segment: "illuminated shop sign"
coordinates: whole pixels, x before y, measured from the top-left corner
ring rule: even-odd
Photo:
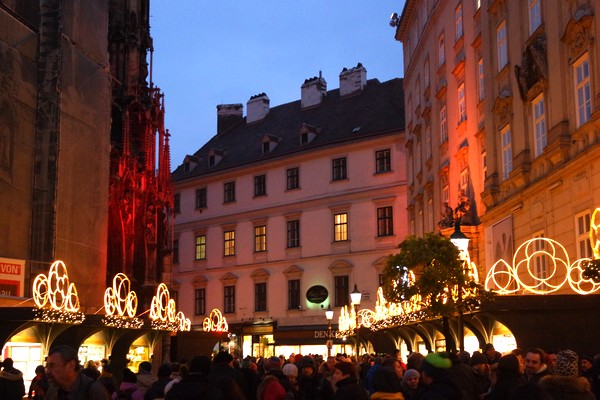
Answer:
[[[70,284],[66,266],[62,261],[58,260],[51,265],[48,276],[41,274],[36,277],[33,283],[33,298],[38,308],[35,312],[34,319],[39,321],[74,324],[79,324],[83,322],[85,318],[84,314],[79,311],[79,300],[76,288],[74,282]]]
[[[0,295],[20,297],[23,296],[24,290],[25,261],[16,259],[0,258]]]

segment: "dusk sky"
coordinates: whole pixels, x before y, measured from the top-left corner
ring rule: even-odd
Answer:
[[[305,79],[315,77],[321,70],[329,91],[339,88],[339,74],[344,67],[351,68],[361,62],[367,70],[367,79],[376,78],[383,82],[403,75],[402,45],[394,37],[395,30],[389,24],[390,15],[394,12],[401,13],[405,0],[222,0],[218,1],[192,0],[151,0],[151,34],[154,40],[153,81],[165,94],[165,123],[171,134],[171,169],[181,164],[186,154],[193,154],[216,133],[216,105],[221,104],[243,103],[246,115],[246,103],[251,96],[264,92],[269,96],[271,108],[300,99],[300,88]]]

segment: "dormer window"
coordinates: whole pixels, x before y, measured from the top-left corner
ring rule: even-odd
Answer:
[[[269,153],[274,150],[279,143],[280,142],[280,138],[276,136],[267,134],[266,134],[262,137],[261,141],[262,145],[262,154],[266,154]]]
[[[211,149],[208,154],[208,166],[211,167],[217,165],[222,159],[224,155],[224,151],[216,149]]]
[[[320,129],[317,128],[313,126],[307,124],[303,124],[299,132],[300,140],[300,145],[306,145],[310,143],[316,137],[318,132]]]
[[[184,170],[186,173],[191,171],[197,166],[199,161],[198,157],[189,155],[186,155],[183,162]]]

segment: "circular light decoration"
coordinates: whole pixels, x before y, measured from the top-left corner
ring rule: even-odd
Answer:
[[[143,325],[143,321],[135,316],[137,311],[138,301],[136,293],[131,290],[131,283],[128,277],[122,273],[118,273],[113,279],[113,283],[112,287],[107,288],[104,295],[104,306],[106,315],[103,319],[105,325],[118,328],[131,329],[140,329]]]
[[[70,284],[66,266],[62,261],[58,260],[51,265],[48,276],[40,273],[34,280],[32,289],[34,301],[38,308],[35,318],[40,321],[76,324],[83,322],[85,318],[84,314],[79,312],[79,300],[77,290],[74,283]]]
[[[157,291],[155,295],[152,299],[149,317],[151,320],[152,329],[176,331],[185,329],[180,329],[187,327],[187,321],[182,312],[179,317],[176,308],[176,304],[174,300],[170,298],[170,294],[167,287],[163,282],[157,287]],[[191,321],[189,325],[191,328]]]
[[[213,309],[209,315],[209,316],[204,319],[203,324],[203,331],[208,332],[228,332],[228,324],[225,317],[222,315],[221,311],[217,309]]]

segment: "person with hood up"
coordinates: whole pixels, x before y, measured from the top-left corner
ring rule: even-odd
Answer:
[[[165,400],[194,400],[198,399],[207,400],[224,400],[223,393],[210,382],[208,378],[211,368],[211,362],[209,358],[205,356],[196,356],[189,362],[188,373],[182,378],[181,382],[174,384],[172,388],[165,394]]]
[[[401,390],[401,382],[398,378],[397,374],[390,368],[384,367],[379,369],[374,375],[372,379],[372,387],[374,391],[369,398],[372,400],[404,400],[405,398]]]
[[[309,356],[305,356],[300,360],[298,368],[299,370],[298,384],[301,400],[329,400],[333,399],[334,392],[331,383],[326,378],[319,374],[315,368],[314,360]]]
[[[337,389],[334,396],[334,400],[368,400],[368,396],[367,393],[363,387],[359,382],[356,375],[356,370],[353,364],[348,362],[340,362],[335,365],[332,378],[332,382],[336,385]]]
[[[557,353],[557,358],[553,375],[547,375],[540,379],[539,386],[548,392],[553,400],[593,400],[596,398],[591,391],[591,386],[589,380],[582,376],[578,376],[578,356],[573,350],[564,350]]]
[[[5,358],[2,364],[4,368],[0,372],[0,399],[7,400],[21,400],[25,393],[25,388],[24,384],[23,373],[14,367],[14,365],[12,358]]]

